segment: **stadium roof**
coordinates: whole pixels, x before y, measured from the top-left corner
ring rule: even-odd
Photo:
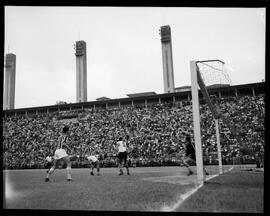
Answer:
[[[156,95],[156,93],[154,92],[144,92],[140,93],[128,94],[126,95],[131,98],[134,97],[138,97],[147,96]]]
[[[206,88],[216,88],[227,87],[231,85],[229,84],[214,84],[212,85],[206,86]]]
[[[152,95],[147,95],[147,96],[135,94],[130,94],[130,96],[135,95],[138,97],[130,97],[122,98],[110,99],[103,101],[92,101],[76,103],[72,103],[60,105],[52,105],[35,107],[17,108],[18,109],[3,110],[4,115],[14,115],[19,114],[17,115],[28,113],[37,113],[37,112],[41,113],[58,111],[65,110],[71,110],[82,109],[83,107],[88,108],[92,108],[96,105],[98,106],[107,104],[111,105],[113,103],[118,104],[131,103],[132,100],[135,103],[141,102],[145,100],[156,100],[158,103],[159,99],[162,101],[167,101],[168,99],[172,99],[172,97],[180,97],[177,99],[184,100],[190,100],[187,95],[191,95],[191,90],[187,91],[170,93],[157,94],[154,92],[152,92]],[[247,93],[252,94],[253,90],[257,94],[264,94],[266,90],[265,87],[265,81],[261,82],[236,85],[222,86],[218,88],[212,88],[208,91],[221,92],[222,96],[225,95],[235,95],[235,92],[241,92],[241,94]],[[100,98],[106,98],[105,96]]]
[[[191,88],[190,84],[189,86],[186,86],[176,87],[175,90],[184,89],[190,89]]]
[[[190,91],[191,90],[191,86],[183,86],[175,88],[175,92],[181,92]]]
[[[101,97],[96,99],[97,101],[101,101],[110,100],[110,98],[106,97]]]

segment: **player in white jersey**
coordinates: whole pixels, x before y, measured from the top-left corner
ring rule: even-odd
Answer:
[[[97,174],[99,177],[100,173],[100,170],[98,156],[92,155],[88,156],[86,156],[86,157],[89,162],[91,167],[91,171],[90,174],[93,175],[94,175],[94,171],[93,173],[95,166],[97,170]]]
[[[54,157],[52,156],[48,156],[44,159],[46,160],[45,168],[47,169],[46,173],[48,173],[50,169],[53,165],[54,161]]]
[[[94,175],[94,169],[96,166],[97,170],[97,174],[99,177],[100,173],[100,168],[99,163],[100,163],[98,158],[99,158],[98,154],[92,154],[90,147],[89,145],[85,150],[83,155],[85,155],[84,157],[87,159],[90,164],[91,170],[90,174],[93,175]],[[85,153],[88,149],[88,153],[85,154]]]
[[[119,163],[119,167],[120,171],[119,175],[123,175],[123,171],[122,169],[125,164],[125,166],[127,171],[127,175],[130,175],[127,161],[127,148],[126,141],[125,143],[122,139],[122,137],[120,137],[118,142],[117,143],[118,157]]]
[[[66,171],[67,169],[67,180],[70,181],[72,180],[71,175],[71,162],[69,157],[64,148],[66,148],[69,150],[70,150],[68,146],[67,147],[68,137],[68,132],[69,128],[68,126],[64,126],[62,135],[59,138],[56,150],[54,156],[54,161],[53,165],[48,172],[46,177],[45,181],[49,181],[49,178],[50,176],[58,166],[59,161],[63,160],[67,165]]]

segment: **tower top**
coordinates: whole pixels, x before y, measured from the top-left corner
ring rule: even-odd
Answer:
[[[81,56],[86,54],[86,42],[82,40],[78,41],[76,41],[75,48],[76,52],[75,55],[77,56]]]
[[[7,52],[6,57],[16,57],[16,55],[12,53],[8,53]]]
[[[163,43],[170,42],[171,40],[171,29],[169,25],[164,25],[166,26],[161,26],[160,30],[159,31],[159,32],[161,36],[161,42]]]
[[[5,61],[4,65],[5,67],[10,69],[11,67],[12,69],[12,64],[13,66],[16,60],[16,55],[12,53],[8,53],[8,55],[7,53],[5,57]]]
[[[76,45],[78,43],[87,43],[83,40],[78,40],[80,41],[76,41]]]

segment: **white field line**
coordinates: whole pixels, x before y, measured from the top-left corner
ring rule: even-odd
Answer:
[[[190,190],[184,194],[180,195],[179,201],[175,204],[172,206],[163,206],[160,210],[162,211],[169,212],[173,211],[180,206],[180,204],[190,196],[199,190],[199,187],[200,189],[203,185],[202,184]]]
[[[175,211],[183,202],[184,201],[189,197],[200,189],[203,185],[204,184],[201,184],[196,187],[181,195],[180,196],[179,201],[173,205],[171,206],[165,206],[161,207],[161,209],[159,210],[167,212]],[[221,174],[215,174],[217,175],[212,175],[206,178],[205,181],[209,181],[209,180],[214,178],[220,175]],[[223,173],[225,173],[230,171],[235,167],[233,167],[229,168],[230,169],[224,171]]]

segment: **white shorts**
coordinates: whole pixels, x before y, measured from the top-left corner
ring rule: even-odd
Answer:
[[[87,159],[91,162],[96,162],[98,159],[97,160],[96,156],[91,155],[93,156],[88,156]]]
[[[57,149],[55,152],[54,158],[57,160],[58,160],[64,157],[68,156],[65,150],[63,149]]]

